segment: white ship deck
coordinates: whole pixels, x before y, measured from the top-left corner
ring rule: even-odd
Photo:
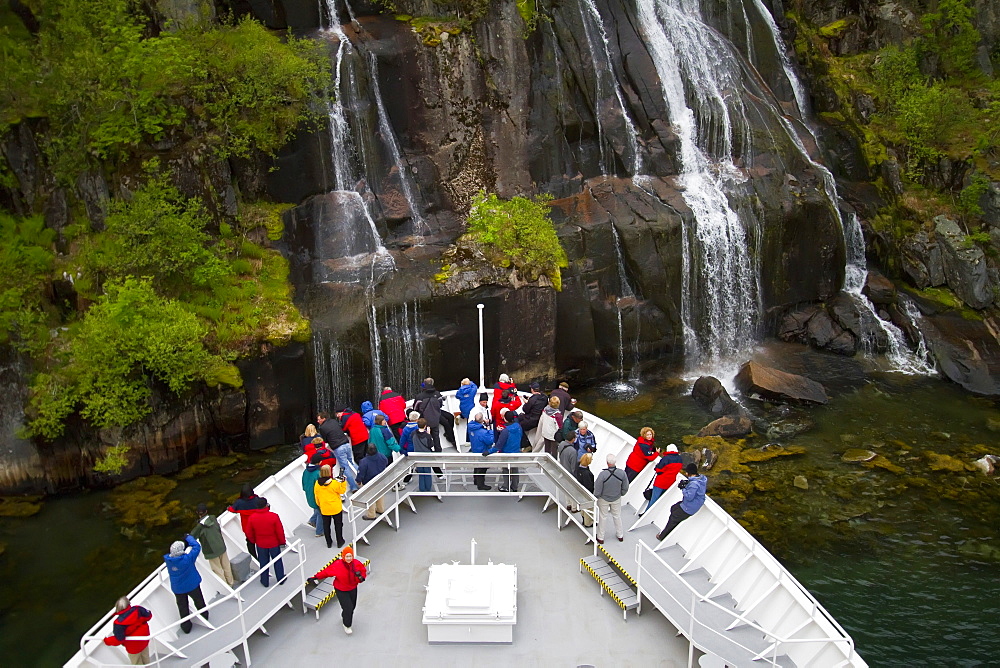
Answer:
[[[477,498],[416,498],[417,515],[401,509],[402,528],[397,532],[382,523],[368,534],[371,545],[362,547],[362,557],[371,560],[372,576],[359,587],[359,600],[351,637],[346,636],[341,625],[339,606],[334,600],[322,609],[318,623],[312,614],[304,616],[299,608],[282,610],[266,624],[270,637],[254,633],[249,644],[255,666],[317,666],[345,660],[352,666],[540,666],[686,666],[689,643],[675,632],[667,620],[655,610],[623,620],[620,608],[602,593],[598,584],[587,572],[580,573],[579,559],[594,552],[581,533],[573,528],[557,531],[554,508],[543,514],[541,498],[494,497]],[[430,645],[421,618],[429,565],[454,561],[469,563],[471,538],[477,541],[477,563],[498,562],[518,565],[518,618],[511,645]],[[332,555],[321,539],[311,538],[312,528],[302,527],[295,532],[312,548],[309,552]]]
[[[569,503],[593,511],[596,499],[548,455],[496,454],[488,458],[453,452],[414,455],[399,461],[349,498],[343,535],[351,543],[358,535],[358,556],[371,562],[372,576],[361,586],[353,636],[345,635],[336,599],[325,605],[317,617],[305,614],[304,581],[339,553],[314,536],[300,483],[301,458],[256,486],[282,518],[290,544],[284,561],[289,582],[265,590],[255,577],[232,591],[198,559],[213,628],[197,622],[191,635],[179,633],[179,620],[162,565],[132,592],[133,602],[152,609],[153,665],[172,666],[253,664],[269,666],[304,665],[347,659],[352,665],[703,666],[865,666],[849,636],[810,594],[742,527],[709,498],[703,509],[662,542],[654,537],[680,493],[675,486],[640,520],[634,515],[653,467],[643,470],[622,502],[625,543],[618,543],[611,528],[601,554],[590,541],[594,532],[562,508]],[[477,540],[477,564],[488,560],[517,566],[517,621],[510,645],[430,645],[422,617],[429,566],[449,562],[469,563],[471,539]],[[65,665],[127,665],[123,651],[102,646],[100,639],[110,632],[110,612],[81,640],[81,651]],[[623,461],[635,440],[596,416],[586,416],[599,441],[594,473],[608,452]],[[489,466],[487,483],[496,486],[495,474],[505,466],[521,468],[521,493],[477,492],[470,483],[471,466]],[[416,477],[402,493],[392,489],[407,472],[418,466],[441,465],[446,475],[433,492],[418,493]],[[225,512],[219,519],[232,556],[244,550],[238,517]],[[388,513],[375,524],[360,519],[364,509],[384,494]],[[614,574],[605,558],[619,565],[638,590],[641,615],[621,613],[636,606],[635,589]],[[619,600],[602,594],[596,576]],[[584,557],[595,573],[581,572]],[[464,426],[455,430],[461,444]]]

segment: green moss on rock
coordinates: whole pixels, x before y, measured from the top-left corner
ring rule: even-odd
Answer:
[[[37,496],[31,496],[29,497],[0,497],[0,517],[27,517],[35,515],[41,510],[42,504],[42,498]]]
[[[177,487],[177,482],[160,476],[147,476],[121,485],[112,492],[110,498],[111,509],[115,516],[117,523],[127,528],[163,526],[169,524],[171,518],[181,511],[180,501],[174,500],[167,502],[166,497]]]

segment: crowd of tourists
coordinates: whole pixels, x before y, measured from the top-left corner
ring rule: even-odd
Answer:
[[[459,411],[448,412],[444,397],[435,387],[433,378],[425,378],[412,403],[390,387],[384,387],[376,403],[364,401],[357,412],[348,406],[317,414],[316,423],[307,425],[299,441],[306,459],[301,485],[312,514],[308,523],[331,549],[336,541],[339,557],[309,580],[331,578],[341,604],[344,632],[351,634],[358,587],[368,573],[343,536],[343,503],[347,496],[375,479],[395,460],[416,453],[442,452],[441,433],[456,448],[455,422],[466,421],[469,452],[485,458],[473,467],[473,482],[479,490],[487,491],[488,456],[498,453],[547,452],[597,498],[600,519],[595,540],[604,544],[605,528],[613,522],[618,541],[624,540],[621,512],[622,499],[634,479],[651,463],[656,472],[644,494],[646,501],[640,517],[681,477],[682,500],[672,506],[667,525],[656,536],[660,540],[703,505],[707,480],[673,443],[659,449],[653,428],[643,427],[621,470],[614,454],[607,455],[606,466],[595,479],[591,467],[598,440],[563,382],[546,396],[537,382],[530,383],[525,401],[510,377],[503,373],[491,389],[483,392],[470,378],[463,379],[456,393]],[[207,621],[208,615],[195,562],[202,552],[219,578],[232,587],[234,578],[218,519],[201,503],[197,509],[199,521],[183,541],[174,541],[164,559],[181,619],[190,616],[189,600]],[[268,587],[272,568],[279,586],[287,582],[280,554],[287,541],[281,519],[247,483],[228,510],[239,515],[249,555],[258,562],[260,585]],[[117,603],[112,635],[104,639],[108,645],[123,645],[134,666],[148,662],[148,640],[133,640],[132,636],[149,636],[150,611],[122,597]],[[500,468],[497,490],[503,492],[518,492],[520,481],[517,467]],[[433,490],[432,474],[443,475],[439,468],[415,467],[420,492]],[[362,516],[372,521],[386,511],[381,497]],[[186,619],[180,626],[185,634],[192,630],[192,620]],[[582,524],[591,527],[594,518],[584,512]],[[402,489],[412,481],[410,474],[399,484]],[[567,510],[574,513],[581,510],[570,503]]]

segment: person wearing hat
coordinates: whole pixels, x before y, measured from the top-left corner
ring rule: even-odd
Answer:
[[[625,465],[625,472],[628,477],[629,482],[632,482],[635,478],[650,462],[655,461],[658,457],[654,444],[655,440],[655,433],[653,429],[649,427],[643,427],[640,431],[640,435],[635,444],[633,449],[628,458]]]
[[[672,486],[678,474],[682,469],[683,463],[675,444],[669,444],[663,456],[655,466],[656,476],[654,480],[652,492],[649,502],[644,512],[648,511],[663,493]]]
[[[682,500],[674,504],[671,508],[670,516],[666,525],[656,536],[657,540],[662,541],[677,525],[697,512],[704,504],[707,485],[707,477],[698,473],[698,468],[696,464],[691,463],[686,466],[685,471],[687,478],[679,482],[678,486],[682,492]]]
[[[354,550],[350,545],[342,550],[340,559],[336,559],[323,569],[315,574],[310,580],[314,585],[316,580],[327,578],[333,578],[333,586],[336,592],[336,598],[341,603],[343,626],[346,634],[351,635],[354,613],[357,603],[357,586],[367,578],[367,571],[364,564],[359,560],[355,559]]]
[[[487,407],[483,412],[477,413],[469,423],[468,431],[470,444],[470,453],[481,455],[492,447],[494,443],[493,432],[487,428],[485,422],[488,418],[489,411]],[[474,467],[473,472],[473,482],[480,491],[489,491],[492,487],[485,484],[485,475],[488,469],[484,467]]]
[[[322,520],[322,514],[315,496],[315,484],[320,475],[320,470],[323,463],[323,456],[317,452],[308,462],[302,474],[301,481],[302,488],[306,498],[309,507],[313,509],[312,516],[308,522],[309,526],[314,527],[315,537],[319,537],[323,536]]]
[[[222,534],[221,528],[216,517],[208,513],[206,504],[200,502],[197,507],[199,521],[190,533],[202,544],[203,555],[210,565],[213,572],[226,582],[231,588],[235,584],[227,552],[226,544]]]
[[[244,483],[241,489],[239,497],[233,504],[228,507],[229,512],[240,514],[241,528],[246,536],[249,517],[253,514],[260,511],[259,498],[254,492],[250,483]],[[247,550],[251,557],[256,560],[258,559],[256,548],[253,542],[247,536],[246,540]]]
[[[563,414],[564,419],[570,411],[573,410],[576,401],[570,396],[568,383],[564,382],[560,382],[557,388],[550,393],[550,396],[558,398],[560,402],[559,407]]]
[[[116,601],[115,616],[112,628],[114,634],[104,638],[104,643],[109,646],[124,646],[131,665],[145,665],[151,662],[148,647],[149,639],[131,639],[136,636],[141,637],[151,635],[148,623],[152,617],[152,613],[142,606],[132,605],[128,597],[124,596]]]
[[[492,429],[493,425],[492,418],[492,413],[489,407],[489,397],[488,393],[484,392],[478,396],[478,405],[471,410],[469,419],[470,423],[474,421],[479,421],[488,429]],[[477,420],[481,416],[483,420]]]
[[[532,382],[529,386],[531,394],[523,406],[522,413],[519,417],[519,423],[523,431],[522,451],[526,445],[534,452],[540,452],[543,447],[542,438],[532,431],[537,428],[541,416],[548,403],[548,398],[540,389],[540,383]],[[533,433],[529,437],[529,432]]]
[[[191,535],[186,535],[184,541],[176,541],[171,544],[168,554],[163,557],[169,577],[171,590],[174,594],[181,619],[187,618],[190,614],[189,599],[194,601],[196,608],[206,620],[210,618],[206,606],[205,601],[200,585],[202,578],[196,567],[196,560],[201,551],[201,547],[198,541]],[[184,633],[189,633],[194,625],[190,619],[186,619],[181,624],[181,628]]]

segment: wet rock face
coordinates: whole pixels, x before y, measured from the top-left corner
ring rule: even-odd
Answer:
[[[954,311],[940,314],[925,315],[921,327],[929,349],[934,355],[940,369],[945,376],[972,392],[985,395],[1000,395],[1000,345],[994,335],[998,324],[991,316],[981,321],[966,319]]]
[[[749,434],[752,430],[752,422],[748,417],[740,415],[727,415],[713,421],[701,429],[697,435],[698,437],[713,436],[720,436],[724,438],[740,438]]]
[[[741,368],[735,379],[736,385],[745,396],[784,403],[825,404],[829,401],[825,389],[822,385],[803,376],[788,373],[753,362],[749,362]]]
[[[973,244],[966,243],[965,235],[956,222],[943,216],[939,216],[934,219],[936,235],[941,245],[943,270],[949,287],[970,307],[980,309],[992,304],[994,299],[985,256],[982,250]]]

